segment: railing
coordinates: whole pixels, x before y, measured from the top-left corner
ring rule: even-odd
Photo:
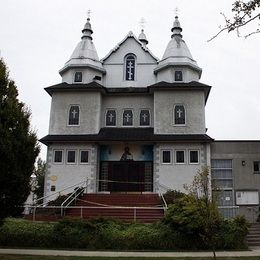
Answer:
[[[86,181],[82,181],[73,185],[68,186],[64,188],[63,189],[56,192],[42,197],[34,201],[34,205],[38,203],[36,202],[43,200],[43,203],[38,204],[37,206],[43,206],[47,204],[47,203],[46,199],[52,197],[56,196],[54,197],[56,198],[57,196],[55,195],[59,194],[59,197],[62,193],[63,192],[74,187],[80,186],[81,185],[85,183],[86,183]]]
[[[130,209],[132,210],[132,220],[136,222],[138,218],[138,210],[147,210],[156,209],[160,209],[164,210],[164,207],[141,207],[115,206],[102,207],[100,206],[68,206],[65,208],[70,209],[80,209],[80,212],[79,217],[81,218],[85,217],[83,215],[83,210],[86,209],[100,209],[104,210],[117,209],[123,209],[121,210]],[[52,209],[57,209],[61,210],[62,207],[60,206],[47,206],[43,207],[39,207],[37,208]],[[33,221],[36,221],[36,209],[33,213]],[[64,216],[65,216],[65,210],[63,216],[62,216],[58,214],[60,218]]]
[[[161,190],[162,186],[160,183],[155,183],[156,186],[158,190],[158,193],[162,200],[164,204],[164,213],[165,215],[167,208],[168,210],[168,206],[166,201],[163,195],[162,188]]]
[[[74,191],[61,205],[61,216],[63,216],[64,210],[64,209],[68,208],[69,205],[74,201],[76,201],[77,197],[83,193],[86,188],[87,190],[87,188],[89,184],[88,178],[84,183],[84,185],[82,186],[77,187]]]

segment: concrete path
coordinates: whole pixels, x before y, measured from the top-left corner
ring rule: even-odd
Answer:
[[[132,252],[126,251],[128,252],[104,251],[79,251],[57,250],[45,250],[23,249],[0,249],[0,254],[5,254],[28,255],[32,255],[55,256],[92,256],[115,257],[212,257],[212,252]],[[256,248],[249,251],[224,251],[218,252],[215,254],[219,257],[225,257],[248,256],[260,256],[260,248]]]

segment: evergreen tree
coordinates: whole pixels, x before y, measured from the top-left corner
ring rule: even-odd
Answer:
[[[36,179],[36,185],[34,189],[33,188],[33,193],[36,195],[37,199],[43,197],[44,193],[44,182],[46,167],[46,162],[39,158],[37,161],[37,167],[35,171]],[[39,201],[39,203],[42,203],[42,201]]]
[[[23,210],[22,206],[30,192],[30,177],[33,172],[35,160],[39,152],[39,147],[36,135],[30,128],[30,112],[23,102],[18,101],[18,91],[14,81],[9,79],[9,75],[6,64],[4,63],[3,59],[0,59],[0,220],[8,216],[18,216]]]

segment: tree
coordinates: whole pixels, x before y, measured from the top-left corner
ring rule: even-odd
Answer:
[[[44,182],[46,167],[46,162],[39,158],[37,161],[37,166],[35,170],[36,180],[36,185],[34,189],[33,187],[33,193],[36,195],[37,199],[42,198],[44,193]]]
[[[30,177],[33,172],[35,160],[39,152],[39,147],[36,135],[30,128],[30,111],[23,103],[18,100],[18,91],[14,81],[9,79],[9,73],[3,59],[0,59],[0,137],[0,220],[8,216],[18,216],[23,210],[23,204],[30,192]]]
[[[228,18],[224,13],[221,13],[224,19],[225,23],[223,27],[220,26],[220,29],[218,33],[216,33],[211,39],[207,40],[210,41],[214,39],[220,34],[225,31],[229,32],[236,31],[238,36],[242,36],[240,31],[241,27],[245,27],[250,23],[252,24],[253,22],[258,21],[256,25],[257,28],[253,29],[254,30],[246,34],[245,33],[245,38],[246,38],[254,34],[260,33],[260,23],[259,25],[260,18],[260,14],[259,10],[260,4],[260,0],[254,0],[248,1],[246,2],[241,0],[237,0],[231,5],[233,5],[232,12],[234,15],[232,18]]]
[[[215,203],[211,198],[210,193],[211,188],[210,186],[209,171],[208,167],[202,167],[202,169],[197,172],[191,185],[185,185],[185,189],[188,191],[188,195],[180,199],[174,204],[170,207],[166,215],[166,223],[170,224],[173,228],[173,229],[178,231],[182,234],[186,234],[187,238],[191,238],[195,242],[198,236],[208,248],[211,248],[213,252],[214,258],[216,258],[215,250],[219,239],[221,227],[223,223],[223,217],[221,216]]]

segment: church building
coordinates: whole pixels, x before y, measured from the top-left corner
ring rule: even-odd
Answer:
[[[103,58],[99,59],[92,37],[93,32],[89,17],[83,29],[81,40],[64,66],[59,72],[62,78],[62,83],[44,88],[51,98],[51,108],[48,135],[39,140],[47,146],[47,170],[45,180],[45,196],[84,181],[89,181],[88,193],[158,193],[161,189],[165,191],[169,189],[184,191],[183,185],[191,183],[195,174],[203,166],[211,167],[211,179],[223,190],[219,203],[225,215],[232,214],[231,208],[253,205],[256,210],[259,204],[260,170],[260,142],[252,141],[216,141],[206,134],[205,109],[211,86],[199,82],[202,70],[192,56],[183,38],[180,22],[176,16],[169,34],[169,41],[162,58],[158,58],[150,51],[144,29],[137,38],[131,31]]]

